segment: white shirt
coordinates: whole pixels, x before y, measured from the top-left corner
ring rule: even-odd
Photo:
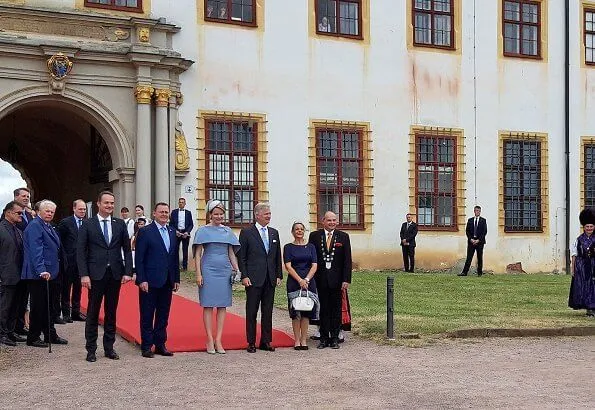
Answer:
[[[125,225],[126,225],[129,237],[130,238],[132,238],[134,234],[134,220],[131,218],[126,218],[128,219],[124,219]]]
[[[97,214],[97,217],[99,221],[100,229],[103,236],[104,223],[103,220],[107,221],[108,241],[109,242],[111,242],[112,238],[112,224],[111,215],[105,218],[104,219],[101,215]]]
[[[185,209],[179,209],[178,216],[178,223],[177,228],[179,231],[183,231],[185,228]]]

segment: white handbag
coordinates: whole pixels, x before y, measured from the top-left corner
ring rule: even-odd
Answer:
[[[297,311],[312,311],[314,307],[314,300],[310,296],[310,292],[306,289],[306,296],[303,296],[303,290],[300,290],[300,294],[292,300],[292,307]]]

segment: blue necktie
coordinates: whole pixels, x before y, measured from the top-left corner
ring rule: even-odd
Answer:
[[[169,234],[166,227],[161,227],[160,230],[163,241],[168,252],[169,252],[170,248],[170,241]]]
[[[77,219],[77,228],[80,229],[82,225],[82,221],[81,219]]]
[[[262,227],[261,229],[262,233],[263,234],[261,234],[264,246],[267,253],[269,252],[269,244],[267,228],[266,227]]]
[[[105,219],[101,222],[103,222],[103,235],[106,242],[106,244],[110,245],[109,244],[110,242],[109,240],[109,236],[107,224],[108,221]]]

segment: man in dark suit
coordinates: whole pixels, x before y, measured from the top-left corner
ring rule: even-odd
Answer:
[[[95,362],[97,345],[99,311],[103,300],[104,306],[104,329],[103,344],[105,356],[113,360],[118,360],[119,356],[114,349],[116,326],[116,314],[121,284],[131,281],[132,263],[131,248],[126,226],[122,220],[112,217],[115,200],[114,194],[108,191],[104,191],[99,194],[97,202],[98,214],[84,221],[77,238],[77,265],[81,279],[81,285],[89,290],[89,300],[85,328],[86,348],[87,352],[86,361]]]
[[[179,288],[180,276],[179,262],[176,244],[176,235],[174,229],[167,225],[169,217],[169,206],[165,203],[157,203],[153,212],[153,223],[141,229],[137,237],[135,254],[136,274],[136,283],[139,287],[140,327],[141,333],[141,352],[143,357],[151,358],[155,355],[151,350],[155,345],[155,354],[166,356],[174,356],[166,347],[167,328],[172,298],[172,291],[177,292]]]
[[[186,202],[185,198],[179,198],[179,208],[172,211],[171,213],[170,226],[175,230],[177,239],[176,246],[179,254],[180,243],[182,246],[182,269],[187,271],[188,261],[188,249],[190,236],[193,226],[194,228],[192,215],[190,211],[185,209]]]
[[[58,225],[57,230],[60,236],[64,257],[62,269],[62,277],[61,300],[62,317],[65,322],[71,323],[74,321],[85,321],[85,317],[80,311],[81,289],[81,283],[77,263],[76,247],[79,229],[81,229],[86,213],[86,204],[83,200],[79,199],[73,202],[73,215],[62,219]]]
[[[48,306],[53,297],[54,287],[49,282],[57,279],[60,265],[60,240],[58,234],[50,224],[55,214],[56,204],[48,200],[44,200],[39,203],[39,215],[29,222],[24,233],[24,258],[21,279],[27,281],[30,297],[30,321],[27,339],[27,346],[46,347],[48,342],[55,344],[67,344],[68,342],[57,335],[54,325],[53,319],[49,317]],[[44,333],[44,342],[39,339],[40,333]]]
[[[0,265],[0,344],[15,346],[17,342],[24,342],[26,339],[19,336],[14,333],[19,305],[17,286],[21,280],[21,273],[23,262],[23,242],[22,233],[15,225],[21,221],[21,215],[23,208],[19,203],[11,200],[5,207],[3,211],[3,217],[0,223],[0,261],[3,261]]]
[[[483,249],[486,242],[485,238],[487,234],[487,223],[485,218],[481,217],[481,206],[474,206],[474,217],[468,219],[466,227],[467,245],[467,255],[464,267],[462,272],[457,275],[460,276],[467,276],[472,260],[474,253],[477,252],[477,275],[480,276],[483,274],[482,267],[483,269]]]
[[[276,349],[271,345],[272,339],[272,314],[275,289],[282,282],[282,266],[280,240],[278,231],[268,226],[271,218],[270,205],[263,203],[259,203],[254,207],[255,224],[241,230],[239,237],[240,247],[238,254],[238,263],[241,273],[242,283],[245,287],[246,295],[246,329],[248,345],[247,352],[256,353],[256,325],[259,306],[261,310],[261,334],[259,350],[272,351]]]
[[[309,237],[309,243],[313,244],[316,249],[318,262],[318,268],[315,277],[320,303],[320,338],[319,349],[330,347],[334,349],[339,349],[339,334],[342,323],[342,289],[347,290],[351,282],[352,262],[350,239],[348,234],[337,229],[338,221],[336,214],[330,211],[326,212],[322,221],[323,229],[312,232]]]
[[[19,304],[17,314],[17,319],[15,327],[15,333],[21,335],[26,336],[28,332],[25,322],[25,317],[27,312],[29,297],[29,293],[26,281],[20,281],[17,286],[17,299],[19,300]],[[29,222],[35,217],[31,211],[30,196],[30,190],[25,187],[14,189],[13,193],[14,201],[23,207],[23,210],[21,214],[21,221],[16,225],[23,233]]]
[[[412,219],[412,215],[408,213],[406,216],[406,222],[403,223],[401,227],[400,234],[401,243],[404,265],[404,270],[407,272],[414,272],[414,261],[416,242],[416,236],[418,232],[418,228],[416,223]]]

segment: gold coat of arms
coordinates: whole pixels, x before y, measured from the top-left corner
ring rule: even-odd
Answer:
[[[53,79],[61,80],[65,78],[70,72],[72,68],[73,64],[66,55],[61,53],[57,53],[48,59],[47,62],[48,71]]]

